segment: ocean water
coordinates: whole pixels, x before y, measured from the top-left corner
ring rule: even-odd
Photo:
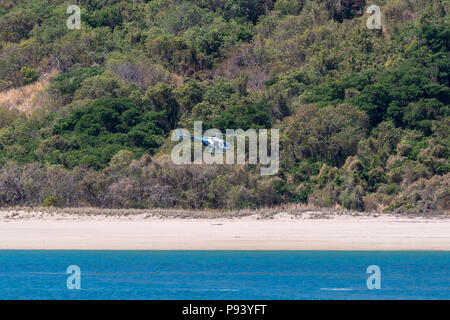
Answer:
[[[277,299],[450,299],[450,252],[444,252],[318,251],[52,251],[0,250],[0,299],[194,299],[254,299],[258,300]],[[70,275],[65,272],[70,265],[79,265],[81,289],[68,290],[66,281]],[[372,275],[365,272],[370,264],[380,267],[380,289],[368,290],[367,279]]]

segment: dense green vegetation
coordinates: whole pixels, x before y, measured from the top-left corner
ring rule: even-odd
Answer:
[[[5,0],[0,3],[0,91],[31,84],[54,69],[59,73],[36,99],[38,107],[30,117],[0,108],[0,205],[38,205],[126,207],[251,208],[301,202],[323,207],[339,206],[354,210],[381,211],[442,212],[450,209],[449,137],[450,119],[449,41],[450,37],[450,0],[316,0],[78,0],[82,15],[82,29],[68,31],[66,8],[72,2],[59,0]],[[203,129],[280,128],[280,166],[277,176],[261,176],[256,165],[174,165],[170,159],[170,131],[179,126],[192,129],[194,120],[203,120]],[[369,4],[379,4],[383,17],[381,30],[368,30],[365,11]]]

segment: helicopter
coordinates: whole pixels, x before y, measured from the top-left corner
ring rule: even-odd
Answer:
[[[204,146],[210,148],[210,152],[213,154],[223,154],[225,149],[226,150],[232,150],[232,148],[222,139],[215,137],[210,136],[202,137],[198,137],[185,134],[181,133],[181,128],[177,128],[179,129],[178,140],[180,140],[182,136],[183,137],[187,137],[193,139],[191,140],[196,140],[201,141]]]

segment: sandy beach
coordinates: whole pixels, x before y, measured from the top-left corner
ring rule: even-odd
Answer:
[[[0,249],[63,249],[116,250],[450,250],[450,218],[443,216],[430,218],[393,216],[385,214],[372,215],[331,214],[318,216],[311,212],[294,215],[281,212],[266,218],[256,214],[235,218],[197,219],[175,218],[163,218],[151,215],[113,216],[83,216],[53,213],[7,212],[0,212]]]

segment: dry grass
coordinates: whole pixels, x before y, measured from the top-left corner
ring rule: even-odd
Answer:
[[[79,218],[127,218],[131,219],[135,218],[139,219],[156,218],[162,219],[166,218],[171,219],[215,219],[220,218],[237,219],[252,216],[257,219],[273,219],[282,216],[288,216],[294,218],[319,219],[331,219],[334,217],[343,215],[348,216],[378,216],[378,213],[365,213],[348,211],[340,208],[315,208],[307,205],[297,204],[290,204],[288,205],[271,208],[262,208],[255,210],[248,209],[240,210],[196,210],[174,209],[113,209],[89,207],[69,208],[60,208],[52,207],[48,208],[38,207],[14,207],[2,208],[0,212],[7,213],[9,218],[37,218],[57,216]]]
[[[5,108],[11,110],[17,110],[29,116],[33,111],[39,107],[39,104],[35,102],[35,97],[47,87],[51,80],[56,74],[56,71],[52,71],[52,72],[45,74],[37,81],[28,85],[18,88],[10,89],[0,93],[0,107]]]
[[[389,213],[369,212],[360,212],[347,210],[337,206],[333,208],[319,208],[304,204],[288,204],[276,207],[267,208],[236,210],[214,210],[208,209],[204,210],[168,209],[118,209],[108,208],[86,207],[59,208],[55,207],[43,208],[45,207],[8,207],[0,208],[0,220],[5,219],[13,219],[17,220],[28,219],[64,219],[101,220],[110,218],[124,220],[159,219],[237,219],[246,218],[260,220],[268,220],[281,218],[288,219],[332,219],[340,217],[347,218],[357,217],[362,218],[374,218],[386,216],[413,219],[420,218],[449,219],[450,213],[428,215],[394,212]]]

